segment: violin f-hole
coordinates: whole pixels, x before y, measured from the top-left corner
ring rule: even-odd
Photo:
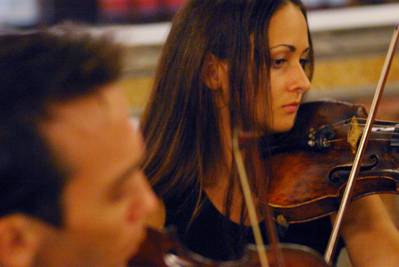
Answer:
[[[328,181],[332,184],[338,186],[339,186],[346,182],[349,176],[352,166],[352,164],[342,164],[344,165],[339,165],[333,168],[330,172],[328,176]],[[377,166],[380,161],[378,156],[372,153],[369,157],[370,162],[362,163],[361,167],[360,168],[360,173],[363,171],[368,171],[372,169],[376,166]]]

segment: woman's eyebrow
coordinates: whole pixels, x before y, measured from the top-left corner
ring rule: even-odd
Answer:
[[[284,47],[288,48],[291,52],[294,52],[298,49],[294,46],[289,44],[278,44],[280,45],[276,45],[270,48],[270,50],[272,50],[280,47]],[[310,47],[307,47],[302,53],[308,52],[310,49]]]

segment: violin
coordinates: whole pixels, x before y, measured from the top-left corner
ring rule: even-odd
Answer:
[[[362,133],[367,113],[364,107],[345,102],[331,101],[319,101],[302,104],[298,112],[296,122],[292,130],[286,133],[274,135],[269,152],[272,170],[271,175],[279,179],[270,179],[268,204],[273,210],[273,214],[276,221],[281,224],[305,222],[331,214],[337,210],[348,177],[351,170],[359,139]],[[379,193],[398,193],[399,171],[399,126],[398,122],[376,120],[372,128],[368,143],[368,147],[362,160],[352,197],[356,199],[367,195]],[[267,151],[261,151],[262,154],[267,156]]]
[[[160,231],[151,228],[147,228],[147,234],[146,238],[140,247],[137,255],[131,259],[128,265],[130,267],[261,267],[256,248],[252,245],[248,246],[243,257],[237,260],[227,261],[217,261],[206,258],[187,249],[181,244],[176,236],[174,229],[168,229]],[[301,245],[293,244],[284,244],[279,247],[283,255],[284,267],[328,267],[321,256],[311,249]],[[267,251],[270,267],[276,267],[280,266],[276,257],[276,253],[269,247]]]

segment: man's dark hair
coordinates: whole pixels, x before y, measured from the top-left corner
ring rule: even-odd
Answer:
[[[22,213],[42,220],[56,226],[61,226],[63,220],[61,203],[63,187],[67,173],[55,159],[55,155],[46,141],[40,134],[38,130],[39,123],[46,118],[49,104],[66,101],[90,94],[98,90],[101,86],[116,80],[120,73],[121,65],[120,48],[108,40],[102,39],[94,39],[87,34],[81,33],[73,33],[72,30],[60,31],[43,30],[29,33],[12,33],[0,35],[0,217],[14,213]]]

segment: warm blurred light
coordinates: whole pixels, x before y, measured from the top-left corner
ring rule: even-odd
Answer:
[[[139,23],[169,21],[176,12],[187,0],[0,0],[0,26],[29,27],[59,23],[66,20],[71,21],[81,21],[85,23],[101,23],[122,24]],[[371,4],[375,4],[399,2],[399,0],[302,0],[310,10],[319,9],[324,9]]]

